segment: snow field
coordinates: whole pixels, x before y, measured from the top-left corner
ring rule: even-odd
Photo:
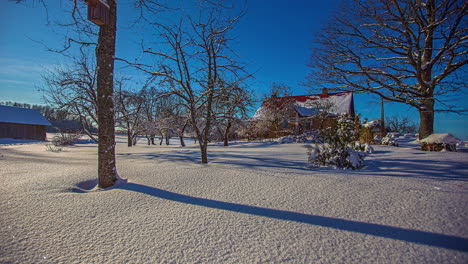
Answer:
[[[432,153],[419,151],[415,145],[407,144],[403,147],[375,146],[375,152],[366,158],[367,167],[356,171],[321,168],[308,169],[306,151],[301,144],[282,144],[251,142],[240,142],[228,147],[214,146],[209,147],[209,165],[200,164],[198,146],[191,144],[184,149],[176,145],[148,146],[142,141],[135,147],[127,148],[124,139],[119,137],[117,147],[117,164],[119,174],[130,181],[126,186],[105,191],[88,191],[95,183],[97,164],[97,145],[88,144],[65,148],[61,153],[46,152],[44,144],[0,146],[0,222],[0,263],[467,263],[467,259],[468,224],[468,153]]]

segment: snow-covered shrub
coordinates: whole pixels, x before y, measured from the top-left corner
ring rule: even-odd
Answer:
[[[366,153],[370,153],[368,154],[374,153],[374,148],[369,144],[365,144],[365,147],[364,152]]]
[[[353,149],[354,145],[352,145],[354,135],[355,137],[353,120],[347,115],[341,115],[338,120],[337,129],[332,129],[330,128],[323,131],[323,139],[328,143],[316,144],[316,147],[307,146],[308,161],[314,165],[321,166],[333,166],[342,169],[360,169],[364,164],[365,153],[356,151]]]
[[[354,143],[354,150],[367,153],[373,153],[374,151],[373,147],[368,144],[369,143],[362,144],[362,143],[358,141]]]
[[[421,140],[422,145],[421,148],[424,151],[457,151],[457,143],[458,145],[462,141],[451,134],[449,133],[435,133]]]
[[[344,169],[358,169],[364,166],[364,161],[365,153],[356,151],[349,147],[342,149],[333,148],[326,144],[317,144],[315,147],[307,146],[308,162],[314,165],[319,166],[333,166],[337,168]]]
[[[399,147],[399,144],[395,134],[398,134],[396,133],[389,133],[384,137],[382,138],[381,142],[383,145],[387,145]]]
[[[317,131],[313,130],[311,130],[298,135],[292,135],[281,137],[278,142],[281,144],[296,143],[315,143],[322,140],[321,139],[320,135]]]

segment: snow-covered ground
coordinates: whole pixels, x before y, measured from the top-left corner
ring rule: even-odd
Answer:
[[[171,146],[147,146],[143,140],[135,147],[127,148],[123,137],[119,137],[117,146],[118,172],[130,182],[122,187],[104,191],[90,191],[96,184],[97,150],[96,144],[80,144],[57,153],[46,152],[45,143],[0,146],[0,263],[468,263],[468,152],[448,152],[436,153],[422,152],[409,139],[399,148],[388,146],[374,146],[376,151],[366,159],[367,168],[357,171],[307,167],[305,150],[301,144],[277,144],[269,142],[238,142],[228,147],[216,145],[209,148],[209,165],[200,164],[198,148],[192,143],[187,147]]]

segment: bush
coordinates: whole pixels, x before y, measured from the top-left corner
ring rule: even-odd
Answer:
[[[358,169],[364,167],[364,161],[365,153],[356,151],[350,148],[338,149],[330,147],[330,145],[326,144],[320,144],[314,147],[310,146],[305,146],[309,149],[307,150],[309,164],[310,163],[317,166],[333,166],[337,168],[344,169]]]
[[[389,133],[384,137],[383,137],[381,141],[382,145],[387,145],[399,147],[399,144],[397,139],[396,138],[396,133]]]
[[[363,152],[353,150],[356,145],[352,145],[353,139],[355,136],[353,120],[347,115],[342,115],[338,120],[338,124],[336,129],[332,129],[330,128],[323,131],[323,137],[326,143],[318,144],[314,147],[306,145],[308,157],[308,161],[314,165],[321,166],[333,166],[342,169],[358,169],[364,167],[364,157],[367,155]]]
[[[54,136],[52,140],[53,145],[59,147],[68,146],[72,146],[81,138],[82,134],[80,133],[68,133],[60,132],[59,135]]]
[[[369,154],[374,152],[374,150],[371,145],[367,143],[363,144],[360,142],[358,141],[354,143],[354,150],[362,152],[369,153]]]
[[[281,144],[296,143],[312,143],[321,142],[322,140],[320,135],[317,131],[313,130],[311,130],[298,135],[291,135],[283,137],[280,138],[278,142]]]

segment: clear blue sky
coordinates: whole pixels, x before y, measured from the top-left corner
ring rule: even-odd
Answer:
[[[329,0],[325,1],[313,0],[248,0],[248,12],[242,19],[236,32],[237,40],[236,48],[242,61],[248,63],[248,70],[256,74],[251,87],[259,95],[266,93],[273,82],[279,82],[290,86],[294,95],[308,94],[307,88],[300,85],[308,72],[307,63],[314,35],[330,17],[341,0]],[[1,33],[0,44],[0,101],[14,101],[35,104],[42,104],[41,94],[36,89],[41,83],[41,74],[44,70],[67,62],[65,57],[46,51],[45,46],[34,41],[40,41],[52,47],[60,47],[63,40],[53,26],[47,24],[46,13],[43,8],[32,0],[26,6],[3,0],[0,4],[0,29]],[[129,27],[134,11],[129,5],[127,0],[119,0],[119,14],[117,55],[131,59],[138,56],[139,48],[135,45],[143,34],[135,31],[138,27]],[[451,132],[457,136],[468,140],[468,117],[451,114],[436,114],[435,132]],[[368,119],[380,118],[380,105],[372,97],[365,95],[355,95],[356,111]],[[396,115],[418,120],[418,113],[406,105],[386,104],[386,114],[390,116]],[[66,15],[59,10],[66,7],[68,0],[50,1],[48,13],[51,22]],[[467,108],[468,95],[463,95],[459,103]]]

